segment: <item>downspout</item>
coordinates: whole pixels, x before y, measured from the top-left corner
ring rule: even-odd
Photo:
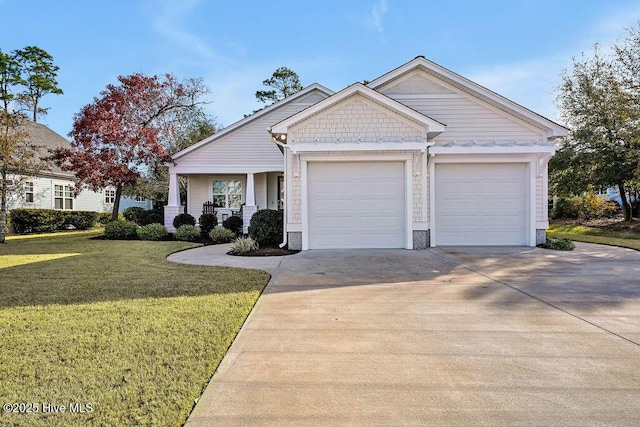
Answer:
[[[283,189],[284,198],[283,205],[283,241],[279,245],[280,248],[284,248],[288,243],[287,224],[287,186],[288,168],[287,150],[283,146],[284,150],[284,168],[283,177],[284,175],[283,184],[284,188]]]
[[[281,147],[284,155],[284,170],[283,174],[284,176],[283,183],[284,187],[283,191],[284,195],[283,212],[283,241],[279,245],[280,249],[286,246],[288,242],[287,229],[287,179],[288,173],[287,148],[286,144],[279,142],[272,134],[272,142]]]

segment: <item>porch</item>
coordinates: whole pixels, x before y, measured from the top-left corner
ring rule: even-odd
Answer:
[[[266,209],[281,209],[284,200],[283,171],[274,171],[218,174],[214,173],[173,173],[170,169],[169,192],[169,200],[164,212],[164,219],[165,225],[169,231],[174,231],[173,220],[178,214],[185,212],[198,219],[206,210],[213,209],[217,216],[219,225],[231,215],[241,216],[243,220],[243,233],[247,232],[250,219],[257,210]],[[187,184],[186,200],[181,200],[179,181],[180,176],[186,178]]]

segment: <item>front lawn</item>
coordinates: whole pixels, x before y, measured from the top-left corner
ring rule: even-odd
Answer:
[[[602,244],[640,250],[640,232],[638,229],[637,221],[626,223],[622,221],[602,220],[583,223],[565,221],[552,224],[547,232],[550,237],[561,238],[567,238],[575,241]]]
[[[39,412],[26,414],[0,412],[0,425],[182,425],[268,280],[268,274],[260,271],[218,267],[201,267],[171,263],[165,260],[167,254],[196,245],[183,242],[108,241],[90,239],[96,231],[29,238],[10,238],[0,249],[0,331],[3,341],[0,350],[0,403],[27,403],[17,410],[35,409]],[[50,409],[64,405],[66,413],[42,413],[43,409]]]

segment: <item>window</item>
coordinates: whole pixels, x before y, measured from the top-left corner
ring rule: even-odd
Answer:
[[[135,202],[145,202],[146,200],[146,198],[144,196],[138,195],[136,196],[135,197]]]
[[[105,193],[105,203],[109,204],[113,204],[115,201],[115,190],[105,190],[104,195]]]
[[[284,208],[285,189],[284,184],[284,177],[282,176],[278,176],[277,186],[278,188],[278,202],[277,206],[278,210],[280,210]]]
[[[33,203],[34,201],[34,183],[32,182],[25,182],[24,186],[25,194],[25,199],[26,203]]]
[[[213,202],[215,207],[224,208],[239,209],[242,203],[241,198],[242,189],[240,180],[214,180],[212,186],[213,192]]]
[[[72,186],[68,185],[54,185],[54,208],[56,209],[73,210],[73,190]]]

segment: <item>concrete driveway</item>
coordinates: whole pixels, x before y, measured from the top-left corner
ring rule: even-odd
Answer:
[[[233,257],[233,263],[259,263],[274,275],[195,409],[186,425],[578,425],[637,425],[640,418],[640,252],[604,246],[579,244],[573,253],[524,248],[456,248],[409,251],[401,250],[313,251],[267,261]],[[207,247],[172,255],[172,260],[213,264],[228,262],[222,247]]]

